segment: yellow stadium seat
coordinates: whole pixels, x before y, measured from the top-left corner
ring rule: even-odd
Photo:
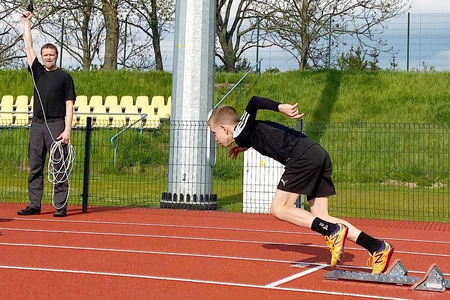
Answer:
[[[0,126],[10,126],[13,122],[13,106],[12,104],[6,105],[8,104],[3,104],[5,105],[1,105],[0,110]]]
[[[76,95],[76,100],[74,104],[74,109],[75,111],[78,110],[78,107],[83,106],[89,105],[88,104],[88,99],[86,95],[78,95],[77,97]]]
[[[135,106],[139,108],[137,109],[140,109],[145,106],[148,106],[149,104],[149,100],[148,96],[138,96],[136,99],[136,101]]]
[[[28,126],[30,122],[30,116],[28,112],[28,105],[26,104],[22,105],[20,105],[16,107],[14,123],[15,126]]]
[[[160,107],[164,106],[164,97],[162,96],[153,96],[151,101],[151,105],[158,109]]]
[[[105,100],[104,106],[109,108],[109,107],[118,105],[118,97],[113,95],[110,95],[106,97]]]
[[[166,106],[167,106],[171,107],[172,103],[172,99],[170,95],[167,100]]]
[[[34,96],[32,96],[30,100],[29,109],[31,111],[33,111],[34,103]]]
[[[128,124],[131,125],[142,117],[142,115],[138,113],[138,110],[136,106],[129,106],[125,108],[125,113],[128,114]],[[134,128],[140,128],[142,122],[137,122],[137,123],[131,126]]]
[[[4,95],[1,100],[1,106],[6,105],[13,105],[14,101],[14,97],[11,95]]]
[[[83,106],[79,106],[77,111],[75,115],[74,113],[74,118],[77,117],[78,119],[77,124],[76,122],[76,127],[86,127],[87,121],[87,117],[92,116],[91,113],[91,107],[88,105],[81,105]]]
[[[155,107],[150,105],[146,105],[148,106],[143,106],[141,109],[141,113],[151,115],[156,115],[155,112]]]
[[[157,115],[161,120],[165,120],[170,118],[171,114],[171,108],[168,106],[163,106],[158,108]]]
[[[22,105],[28,106],[29,104],[28,100],[28,96],[26,95],[20,95],[18,96],[17,97],[15,103],[16,106],[24,106]]]
[[[85,95],[79,95],[75,97],[77,98],[76,99],[75,103],[78,103],[79,106],[84,105],[88,105],[88,97]]]
[[[94,95],[90,97],[89,105],[90,107],[99,106],[103,105],[103,100],[102,96],[98,95]]]
[[[123,114],[121,105],[120,107],[118,104],[117,106],[113,106],[109,108],[109,113],[112,117],[112,120],[111,127],[122,127],[126,125],[126,116]]]
[[[132,106],[133,104],[133,97],[131,96],[122,96],[120,100],[120,106],[124,108],[125,107]]]
[[[107,114],[106,110],[106,106],[95,106],[92,113],[94,120],[95,118],[94,126],[97,127],[109,127],[110,120],[110,116]]]
[[[154,115],[147,115],[146,120],[145,118],[145,123],[143,127],[145,129],[153,129],[151,130],[158,129],[160,126],[160,120],[158,116]]]

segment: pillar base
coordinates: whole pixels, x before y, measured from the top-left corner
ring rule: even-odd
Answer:
[[[192,195],[186,194],[188,195],[164,192],[163,191],[162,196],[160,203],[160,208],[182,209],[203,210],[216,210],[218,206],[217,201],[217,194],[203,195],[197,196],[197,194]]]

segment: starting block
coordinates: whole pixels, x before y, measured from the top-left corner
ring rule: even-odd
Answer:
[[[365,272],[361,272],[337,270],[330,271],[325,276],[326,279],[331,280],[344,280],[368,282],[402,285],[410,286],[414,290],[444,292],[449,287],[450,289],[450,280],[446,280],[442,272],[438,269],[436,264],[433,264],[422,278],[420,277],[408,276],[408,271],[400,260],[396,260],[384,274],[373,274]]]

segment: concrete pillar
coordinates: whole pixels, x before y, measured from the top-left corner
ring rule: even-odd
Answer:
[[[213,109],[214,95],[214,57],[216,0],[177,0],[176,6],[172,98],[171,128],[168,185],[168,189],[162,196],[161,207],[208,209],[215,209],[217,205],[216,197],[212,193],[212,164],[209,159],[211,146],[214,146],[214,142],[206,124],[208,113]]]

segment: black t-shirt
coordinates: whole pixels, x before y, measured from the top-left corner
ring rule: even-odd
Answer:
[[[38,90],[34,89],[34,99],[33,108],[34,118],[43,119],[43,115],[41,105],[39,99],[39,94],[45,113],[46,119],[63,118],[66,116],[66,100],[75,100],[76,96],[75,93],[75,89],[72,77],[66,72],[58,68],[48,72],[36,57],[31,67],[32,73],[29,67],[29,70],[33,77]]]
[[[269,99],[253,96],[249,102],[234,130],[234,140],[239,147],[253,148],[260,153],[264,155],[272,158],[285,165],[291,157],[297,157],[303,154],[307,149],[317,143],[304,134],[293,129],[274,122],[256,120],[256,114],[259,109],[265,109],[277,111],[279,103]]]

